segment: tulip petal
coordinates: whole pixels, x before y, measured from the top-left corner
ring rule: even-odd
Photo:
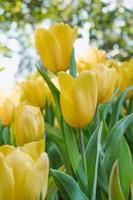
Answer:
[[[40,193],[42,193],[42,199],[44,199],[46,195],[47,190],[48,178],[49,165],[48,158],[46,153],[42,153],[38,159],[34,164],[30,170],[28,172],[26,177],[24,187],[25,185],[25,196],[24,200],[38,200],[39,198]],[[32,189],[31,191],[31,187],[32,185]]]
[[[56,38],[52,32],[48,30],[40,28],[39,28],[35,30],[35,41],[37,49],[42,61],[43,65],[51,71],[56,72],[59,70],[59,66],[61,67],[63,65],[62,62],[61,49],[59,44]]]
[[[37,159],[40,155],[43,151],[44,153],[45,147],[45,141],[44,140],[40,140],[40,141],[28,143],[26,144],[22,147],[20,147],[21,150],[30,155],[33,159],[33,160],[37,160]]]
[[[15,182],[15,199],[24,200],[23,196],[24,194],[24,185],[25,177],[28,171],[32,167],[33,163],[33,161],[29,155],[19,150],[21,149],[17,148],[16,149],[8,154],[5,158],[5,160],[8,166],[13,169],[14,178]]]
[[[66,95],[70,94],[70,90],[72,89],[72,86],[74,82],[74,78],[70,75],[64,72],[59,72],[58,75],[59,84],[61,92],[65,94],[63,95],[67,94]]]
[[[72,50],[73,44],[76,38],[77,34],[77,29],[76,27],[72,28],[69,25],[61,23],[57,23],[52,26],[51,26],[49,30],[54,34],[57,40],[60,45],[61,51],[62,51],[63,65],[62,71],[65,71],[69,66],[70,58]]]
[[[11,152],[15,150],[15,147],[10,145],[2,145],[4,146],[0,146],[0,153],[1,153],[5,156],[9,154]]]
[[[0,199],[3,200],[14,200],[14,181],[13,172],[11,168],[7,166],[7,164],[5,163],[3,155],[0,152],[0,179],[1,177],[0,186]]]

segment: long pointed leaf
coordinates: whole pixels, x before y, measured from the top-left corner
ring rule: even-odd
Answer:
[[[48,85],[49,88],[52,94],[54,99],[55,105],[54,110],[55,108],[55,115],[57,116],[59,123],[61,119],[60,102],[60,99],[59,101],[60,95],[59,90],[57,89],[50,79],[46,72],[41,68],[37,66],[36,66],[39,72],[42,76]]]
[[[52,169],[51,172],[52,175],[62,195],[64,200],[88,200],[88,199],[83,193],[74,179],[70,176],[64,173],[57,170]]]
[[[124,200],[124,198],[121,188],[119,177],[118,162],[116,161],[113,166],[112,169],[110,177],[109,186],[109,200]]]
[[[89,197],[92,199],[90,200],[95,200],[96,198],[96,190],[98,174],[98,169],[99,157],[101,149],[101,138],[102,128],[103,124],[101,123],[97,128],[91,137],[88,144],[86,148],[86,153],[87,169],[88,189]]]

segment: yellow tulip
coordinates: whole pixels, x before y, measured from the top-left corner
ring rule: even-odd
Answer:
[[[93,64],[102,63],[104,62],[106,58],[106,54],[105,51],[97,49],[98,48],[90,48],[90,50],[89,50],[87,59],[88,61],[89,62]]]
[[[70,126],[79,128],[85,126],[91,121],[94,116],[96,108],[97,102],[97,86],[96,77],[94,73],[92,72],[81,72],[78,77],[74,79],[72,76],[64,72],[60,72],[58,75],[60,88],[60,101],[61,109],[63,116],[65,120]]]
[[[94,65],[98,64],[99,63],[104,63],[106,60],[106,55],[105,51],[97,49],[98,48],[90,48],[87,52],[84,57],[78,59],[77,64],[78,71],[79,73],[83,71],[88,70],[86,71],[93,69]]]
[[[49,164],[49,163],[47,155],[44,151],[43,141],[38,141],[40,142],[34,142],[27,144],[24,146],[20,148],[18,147],[16,148],[12,146],[8,145],[4,145],[0,147],[0,175],[1,179],[0,184],[0,200],[38,200],[39,198],[40,193],[42,193],[43,200],[46,196],[48,180]],[[35,154],[35,156],[31,155],[31,148]]]
[[[40,109],[43,109],[45,107],[46,101],[46,99],[48,103],[51,104],[52,98],[52,96],[48,87],[46,83],[42,77],[35,74],[35,75],[32,76],[25,81],[19,84],[19,86],[21,90],[21,101],[31,105],[40,107]]]
[[[12,120],[14,107],[10,100],[7,98],[5,98],[2,103],[2,105],[0,105],[0,120],[2,124],[2,125],[6,126],[10,125]]]
[[[64,71],[68,69],[69,67],[70,58],[74,41],[75,41],[77,34],[77,28],[72,28],[68,25],[62,23],[58,23],[48,28],[50,29],[37,28],[35,31],[35,41],[36,47],[41,58],[42,64],[49,70],[55,73],[60,71]]]
[[[118,81],[118,74],[114,68],[109,68],[102,64],[100,64],[94,68],[93,71],[95,71],[97,76],[98,93],[98,103],[104,103],[108,102],[112,95],[117,85]]]
[[[120,89],[122,93],[127,87],[132,86],[133,86],[133,59],[129,59],[131,60],[126,61],[121,64],[120,71],[121,78]],[[128,96],[126,97],[129,98],[133,96],[133,92],[129,92]]]
[[[40,140],[43,136],[44,132],[44,120],[41,112],[39,108],[37,107],[32,106],[23,104],[21,104],[17,107],[16,108],[14,114],[13,128],[13,132],[15,135],[16,140],[17,144],[18,145],[22,145],[29,142],[34,141]]]

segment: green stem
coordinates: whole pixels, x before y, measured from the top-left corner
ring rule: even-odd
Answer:
[[[83,164],[86,174],[87,172],[87,167],[86,163],[85,150],[84,141],[83,136],[83,132],[81,128],[80,128],[79,132],[80,138],[80,150]]]

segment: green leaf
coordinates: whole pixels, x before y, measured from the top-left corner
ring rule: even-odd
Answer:
[[[129,114],[131,115],[127,116],[116,123],[116,124],[112,129],[109,134],[108,141],[108,143],[106,147],[106,150],[104,158],[104,164],[106,171],[107,175],[109,175],[114,162],[118,159],[120,175],[120,179],[123,192],[123,193],[126,199],[127,198],[129,191],[130,184],[133,177],[133,167],[131,153],[127,143],[123,135],[126,129],[133,121],[133,114]]]
[[[107,141],[107,145],[105,146],[109,146],[108,147],[114,143],[118,142],[119,140],[123,135],[128,127],[133,121],[133,113],[123,118],[116,123],[111,130],[108,135]]]
[[[47,200],[55,200],[55,198],[57,194],[58,189],[54,180],[52,176],[50,176],[48,182],[48,187],[47,196]],[[63,165],[62,168],[61,166],[59,170],[63,172],[65,172],[65,169]]]
[[[111,111],[113,103],[114,103],[117,92],[118,94],[118,89],[116,89],[112,96],[112,97],[107,104],[103,104],[99,105],[99,109],[100,119],[102,120],[106,120],[106,118],[109,112]]]
[[[0,121],[0,145],[4,145],[3,144],[2,132],[4,127],[2,125]]]
[[[133,86],[129,87],[121,94],[121,95],[116,102],[113,107],[112,116],[111,115],[112,121],[111,119],[112,123],[111,121],[112,125],[116,123],[114,122],[117,122],[118,121],[121,110],[122,107],[125,99],[128,93],[133,90]]]
[[[54,125],[54,121],[55,117],[52,106],[51,104],[50,106],[46,100],[45,111],[45,122],[46,122],[52,125],[53,127]]]
[[[109,132],[106,121],[104,119],[103,124],[102,137],[102,142],[101,140],[102,145],[102,149],[104,149],[106,145],[108,136],[108,132]]]
[[[131,200],[133,200],[133,183],[132,181],[131,188]]]
[[[47,123],[45,123],[45,127],[47,136],[54,142],[56,142],[54,143],[61,147],[63,147],[63,140],[62,135],[60,129],[56,129],[56,128]]]
[[[56,170],[52,169],[51,172],[52,175],[56,183],[58,188],[62,195],[63,199],[64,200],[88,200],[88,199],[83,193],[74,179],[70,176],[64,173],[59,171],[60,170]]]
[[[40,192],[39,199],[37,200],[43,200],[42,193],[43,192]]]
[[[61,117],[60,104],[60,93],[59,91],[52,82],[46,72],[41,68],[37,66],[36,66],[39,72],[42,76],[46,82],[47,83],[52,95],[53,95],[54,100],[55,104],[54,109],[55,115],[56,115],[59,122],[61,121]]]
[[[61,130],[59,129],[57,129],[51,126],[50,124],[46,123],[45,122],[46,131],[46,135],[48,138],[49,139],[56,144],[58,149],[60,153],[60,156],[64,163],[67,169],[70,169],[70,166],[67,153],[65,149],[64,141],[62,135]]]
[[[74,77],[76,77],[77,73],[76,63],[75,58],[75,54],[74,47],[71,54],[70,63],[70,74]]]
[[[131,183],[133,179],[133,166],[131,153],[128,145],[125,139],[123,138],[121,142],[119,153],[119,158],[118,162],[119,166],[119,172],[121,185],[123,193],[125,197],[125,199],[128,199],[128,196],[130,188]]]
[[[88,189],[89,197],[91,200],[95,200],[96,198],[96,191],[98,175],[98,171],[99,157],[101,149],[101,136],[103,124],[102,122],[96,129],[94,133],[92,135],[90,139],[86,148],[86,153],[87,169],[87,173],[88,185]]]
[[[64,122],[63,121],[64,133],[64,134],[66,146],[67,151],[69,160],[71,164],[73,170],[75,174],[78,178],[80,182],[84,187],[85,189],[87,186],[87,181],[83,166],[81,163],[81,158],[77,144],[75,137],[75,134],[76,134],[73,129]]]
[[[78,148],[75,137],[73,130],[73,129],[64,122],[63,121],[64,130],[64,134],[67,150],[69,159],[71,164],[74,171],[75,173],[77,169],[80,161],[80,156]]]
[[[109,183],[109,200],[124,200],[124,198],[121,188],[119,177],[118,161],[116,161],[113,166],[111,171]]]
[[[2,132],[3,145],[4,144],[10,144],[10,137],[9,128],[7,127],[5,127]]]
[[[52,175],[49,179],[48,184],[47,198],[47,200],[54,200],[57,192],[58,190],[57,185],[56,187],[55,180],[54,182]]]

